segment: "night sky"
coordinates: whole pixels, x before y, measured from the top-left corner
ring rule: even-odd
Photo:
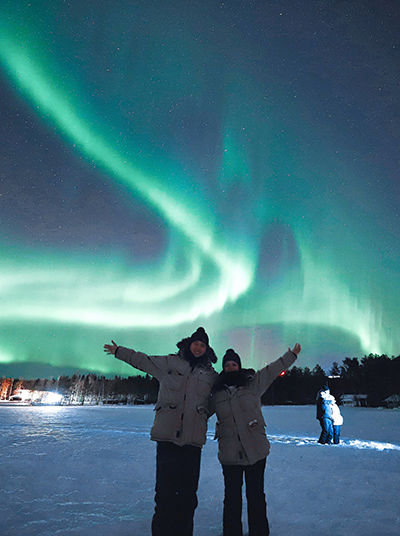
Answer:
[[[399,142],[400,4],[396,1],[179,1],[38,1],[2,0],[0,10],[0,104],[1,108],[0,233],[0,373],[28,377],[85,371],[130,374],[133,369],[103,353],[102,346],[112,338],[120,344],[154,354],[174,352],[176,342],[203,324],[219,357],[227,347],[235,347],[247,366],[262,366],[298,341],[303,345],[299,366],[329,365],[332,361],[372,353],[400,354],[400,159]]]

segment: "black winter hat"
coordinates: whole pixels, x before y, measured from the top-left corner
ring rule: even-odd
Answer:
[[[240,370],[242,368],[241,359],[239,355],[232,349],[228,349],[225,354],[223,358],[223,364],[222,362],[223,369],[227,361],[232,361],[236,362],[239,366]]]
[[[190,337],[189,342],[189,346],[192,342],[196,341],[200,341],[204,343],[208,346],[209,346],[209,338],[203,327],[199,327]]]

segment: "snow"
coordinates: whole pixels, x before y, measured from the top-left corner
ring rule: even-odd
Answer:
[[[123,407],[0,407],[0,504],[1,532],[10,536],[114,536],[149,534],[153,505],[155,462],[155,444],[148,439],[153,416],[153,408],[149,406]],[[387,536],[400,534],[400,516],[398,499],[400,490],[400,412],[396,410],[341,407],[344,420],[341,445],[335,446],[318,445],[319,426],[313,406],[264,407],[271,448],[266,471],[266,495],[272,536],[311,536],[315,535],[356,536]],[[195,536],[221,535],[223,486],[221,469],[216,457],[217,445],[212,439],[214,422],[211,418],[207,443],[203,450],[198,506],[195,519]]]

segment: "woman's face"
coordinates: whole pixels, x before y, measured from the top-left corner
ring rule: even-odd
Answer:
[[[239,369],[239,365],[237,362],[233,361],[227,361],[224,366],[224,372],[229,372],[238,371]]]
[[[204,342],[200,341],[193,341],[190,345],[189,349],[195,357],[200,357],[206,352],[207,346]]]

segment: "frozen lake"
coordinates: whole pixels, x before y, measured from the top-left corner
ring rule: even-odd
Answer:
[[[63,535],[74,536],[124,536],[149,535],[153,504],[155,465],[155,444],[148,439],[153,416],[153,407],[126,407],[0,407],[1,490],[0,501],[1,534],[9,536]],[[272,447],[266,469],[266,492],[272,536],[351,536],[387,536],[400,534],[400,411],[366,408],[341,408],[345,420],[342,432],[343,443],[338,446],[321,446],[316,443],[319,432],[314,406],[275,407],[263,408]],[[198,506],[195,519],[195,536],[218,536],[221,532],[223,486],[221,470],[216,456],[217,444],[212,439],[215,419],[210,419],[209,438],[203,450]]]

